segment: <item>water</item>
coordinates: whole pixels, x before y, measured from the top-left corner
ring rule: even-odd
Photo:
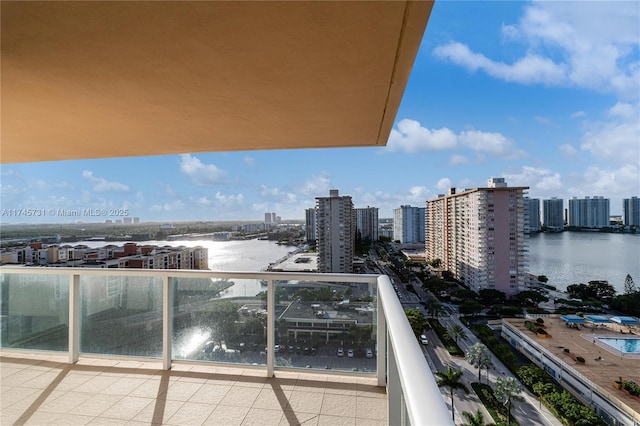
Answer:
[[[561,233],[542,233],[530,236],[529,243],[530,252],[529,263],[529,269],[532,274],[539,275],[546,275],[549,279],[548,284],[556,286],[558,290],[566,290],[567,285],[582,283],[586,284],[593,280],[606,280],[615,288],[618,294],[623,294],[626,275],[630,274],[636,283],[636,287],[640,287],[640,234],[616,234],[593,232],[563,232]]]
[[[636,338],[597,338],[602,342],[607,345],[623,353],[630,354],[640,354],[640,339]]]
[[[296,247],[277,244],[273,241],[252,239],[248,240],[214,241],[210,240],[158,241],[146,241],[138,244],[161,246],[169,246],[173,247],[182,246],[190,247],[201,246],[208,249],[208,268],[213,271],[236,272],[258,272],[266,268],[269,264],[277,261],[296,250]],[[222,293],[221,298],[253,296],[264,290],[256,280],[235,280],[235,284]],[[108,244],[120,246],[128,241],[81,241],[70,244],[77,245],[82,244],[92,248],[104,246]]]

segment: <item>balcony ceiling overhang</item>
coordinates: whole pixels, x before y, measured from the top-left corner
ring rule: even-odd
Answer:
[[[430,1],[268,1],[264,2],[182,1],[1,1],[1,162],[6,163],[223,151],[343,147],[384,146],[389,135],[434,2]]]

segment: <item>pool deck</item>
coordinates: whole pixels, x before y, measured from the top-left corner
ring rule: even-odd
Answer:
[[[535,341],[557,357],[596,384],[611,395],[626,404],[636,412],[640,413],[640,401],[613,387],[613,382],[621,378],[625,380],[633,380],[640,385],[640,354],[624,354],[599,341],[598,337],[625,338],[640,338],[638,331],[633,335],[628,334],[628,328],[623,326],[624,335],[620,333],[620,326],[616,324],[601,325],[597,327],[587,323],[576,328],[567,327],[564,321],[559,318],[543,318],[546,330],[553,338],[541,338],[533,337]],[[524,325],[524,319],[508,319],[509,323],[517,328],[524,334],[532,337],[533,335]],[[574,360],[563,351],[567,347],[573,355],[585,358],[585,363],[580,363]]]

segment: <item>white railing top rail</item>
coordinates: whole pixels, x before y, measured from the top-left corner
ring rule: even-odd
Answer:
[[[395,357],[400,380],[411,425],[452,425],[451,414],[444,403],[442,396],[426,360],[408,323],[403,309],[387,276],[379,276],[378,281],[378,290],[382,303],[388,331]]]
[[[368,283],[374,283],[380,275],[370,274],[306,273],[284,272],[268,272],[264,271],[248,272],[217,271],[209,270],[161,269],[115,268],[62,267],[25,266],[4,265],[0,267],[0,273],[39,275],[68,275],[103,276],[107,275],[114,276],[140,276],[144,277],[165,276],[181,278],[210,278],[263,279],[267,277],[274,280],[324,281],[335,282]]]

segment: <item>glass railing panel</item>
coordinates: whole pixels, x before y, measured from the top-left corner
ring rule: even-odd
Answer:
[[[0,347],[5,348],[34,349],[58,351],[68,351],[69,334],[68,329],[69,301],[69,277],[64,275],[24,274],[0,274]]]
[[[267,318],[266,281],[254,279],[176,278],[174,282],[172,355],[174,359],[196,360],[257,365],[266,365],[266,324]]]
[[[163,337],[162,316],[163,303],[162,296],[162,276],[140,276],[80,275],[80,352],[84,353],[161,358]]]
[[[275,367],[304,368],[360,372],[371,374],[376,372],[376,323],[377,319],[376,304],[377,291],[375,283],[325,282],[314,281],[275,281]]]

